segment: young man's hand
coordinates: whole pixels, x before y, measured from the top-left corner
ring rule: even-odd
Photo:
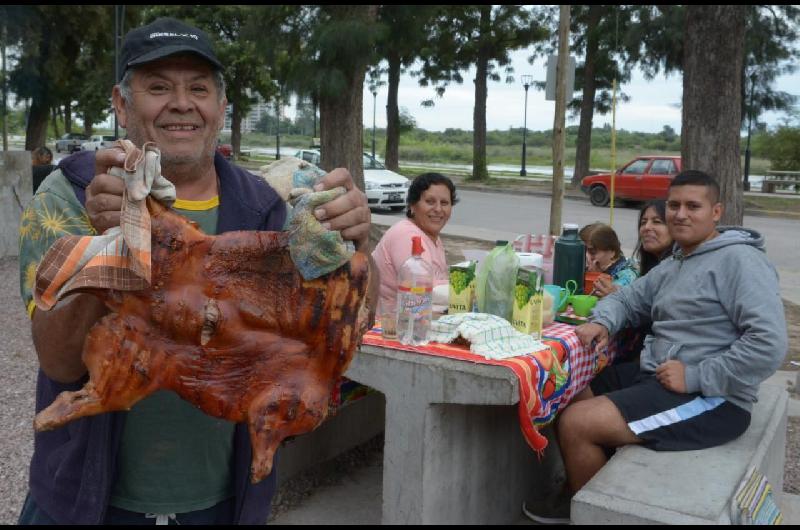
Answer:
[[[656,378],[666,389],[678,393],[686,393],[685,372],[685,367],[680,361],[674,360],[669,360],[657,367],[656,372]]]
[[[607,347],[609,337],[608,334],[608,329],[603,325],[595,323],[587,323],[577,327],[575,331],[576,334],[585,347],[590,347],[594,341],[596,343],[595,352],[598,352]]]

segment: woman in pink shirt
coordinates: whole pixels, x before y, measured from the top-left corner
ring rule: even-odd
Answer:
[[[373,251],[372,256],[380,273],[380,293],[379,314],[392,311],[396,305],[397,287],[397,275],[404,262],[411,256],[412,245],[411,238],[415,236],[421,236],[423,251],[422,258],[430,264],[433,271],[434,285],[446,284],[448,280],[448,270],[443,243],[439,237],[441,231],[451,216],[452,208],[457,202],[455,187],[449,178],[438,173],[424,173],[415,178],[408,191],[406,219],[395,224],[386,232]]]

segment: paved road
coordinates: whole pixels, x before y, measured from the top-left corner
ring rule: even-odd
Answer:
[[[520,233],[545,233],[549,226],[550,197],[494,193],[466,190],[460,190],[458,194],[460,199],[445,230],[447,234],[486,239],[512,239]],[[744,225],[756,230],[766,237],[768,255],[780,273],[782,292],[789,300],[800,305],[800,221],[767,217],[745,216]],[[562,222],[573,222],[582,226],[595,221],[609,222],[609,209],[596,207],[585,201],[565,199],[563,211]],[[628,256],[636,245],[638,209],[622,207],[614,209],[614,227]],[[376,222],[390,224],[401,218],[401,214],[375,215]]]

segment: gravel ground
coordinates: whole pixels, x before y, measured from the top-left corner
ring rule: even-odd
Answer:
[[[37,363],[30,336],[30,325],[19,297],[18,262],[16,258],[0,258],[0,321],[2,328],[0,339],[0,368],[4,381],[2,392],[4,406],[0,410],[0,446],[2,450],[0,461],[0,524],[15,524],[27,490],[28,468],[33,446],[32,424]],[[273,517],[298,505],[317,487],[335,484],[357,467],[378,462],[382,460],[382,438],[377,438],[337,458],[333,463],[294,478],[281,487],[275,499]],[[784,491],[800,495],[800,418],[791,418],[788,425],[785,482]],[[452,248],[480,246],[474,242],[446,238],[446,246]]]
[[[15,524],[27,490],[28,467],[33,448],[33,438],[32,423],[35,404],[35,381],[38,364],[31,341],[30,324],[19,295],[19,283],[18,262],[17,258],[0,258],[0,322],[2,326],[0,333],[0,372],[2,376],[2,407],[0,407],[0,446],[2,450],[0,461],[0,524]]]

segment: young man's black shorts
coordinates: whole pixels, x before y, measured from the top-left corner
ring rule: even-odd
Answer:
[[[698,393],[682,394],[669,391],[660,384],[654,374],[642,374],[637,363],[624,363],[607,367],[590,385],[595,396],[604,395],[614,403],[634,434],[645,442],[642,446],[662,451],[697,450],[717,446],[735,439],[745,432],[750,422],[749,412],[719,397],[705,397]]]

